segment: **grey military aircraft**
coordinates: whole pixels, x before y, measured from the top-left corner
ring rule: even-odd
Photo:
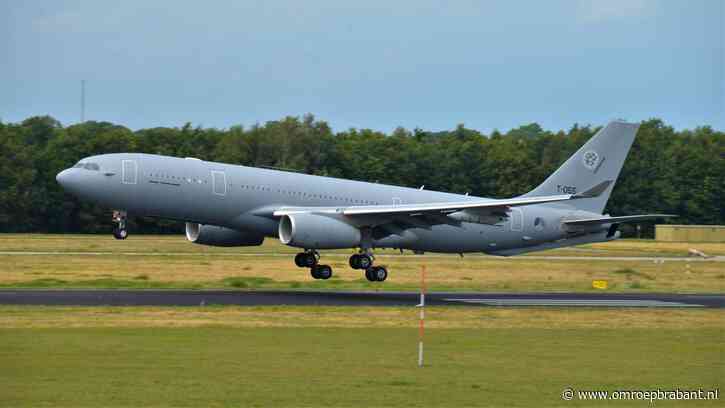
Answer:
[[[638,129],[637,124],[614,121],[601,129],[538,187],[518,198],[494,199],[311,175],[292,172],[217,163],[196,159],[132,153],[105,154],[85,158],[57,175],[57,180],[67,191],[80,198],[113,209],[114,235],[118,240],[127,238],[127,214],[185,221],[187,240],[197,244],[217,246],[260,246],[266,237],[277,237],[284,244],[302,249],[295,257],[296,266],[310,269],[314,279],[329,279],[332,275],[332,267],[320,263],[319,249],[357,248],[349,260],[351,268],[364,270],[369,281],[384,281],[389,273],[386,267],[375,265],[373,251],[378,248],[463,254],[473,252],[507,256],[562,247],[613,240],[620,236],[618,225],[670,216],[665,214],[630,215],[614,217],[602,214]]]

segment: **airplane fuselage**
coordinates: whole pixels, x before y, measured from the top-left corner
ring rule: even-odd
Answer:
[[[261,234],[267,237],[278,237],[279,219],[272,215],[273,209],[284,207],[338,207],[455,202],[486,199],[478,197],[281,171],[203,161],[197,159],[133,153],[119,153],[88,157],[79,162],[86,166],[67,169],[57,177],[64,187],[77,196],[109,208],[122,209],[133,215],[157,217],[218,226]],[[507,255],[555,247],[614,239],[619,235],[606,237],[606,229],[600,226],[584,231],[566,230],[561,221],[596,215],[567,205],[555,203],[533,205],[509,209],[508,217],[498,223],[461,222],[406,228],[399,234],[389,234],[374,241],[374,247],[451,253],[480,252]]]

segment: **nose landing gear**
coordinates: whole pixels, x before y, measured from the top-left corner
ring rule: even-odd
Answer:
[[[113,211],[113,215],[112,217],[113,221],[116,225],[113,230],[113,235],[115,239],[122,240],[126,239],[128,237],[127,224],[127,213],[124,211]]]

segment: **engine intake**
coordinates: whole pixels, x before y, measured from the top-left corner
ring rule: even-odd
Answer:
[[[351,248],[359,246],[361,241],[361,234],[359,229],[341,220],[322,215],[312,214],[290,214],[281,217],[279,224],[279,239],[284,244],[296,247],[312,249],[328,249]]]
[[[211,225],[204,225],[196,223],[192,223],[186,222],[185,232],[187,240],[193,243],[202,245],[226,247],[247,246],[257,246],[262,244],[264,240],[264,235],[251,232],[243,232],[223,227]]]

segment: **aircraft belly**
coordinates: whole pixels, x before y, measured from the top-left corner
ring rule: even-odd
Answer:
[[[490,237],[495,231],[496,227],[473,224],[463,223],[461,227],[446,225],[441,225],[433,226],[430,230],[420,229],[414,230],[419,239],[406,247],[417,250],[436,252],[461,253],[466,252],[479,252],[483,251],[487,248]]]

